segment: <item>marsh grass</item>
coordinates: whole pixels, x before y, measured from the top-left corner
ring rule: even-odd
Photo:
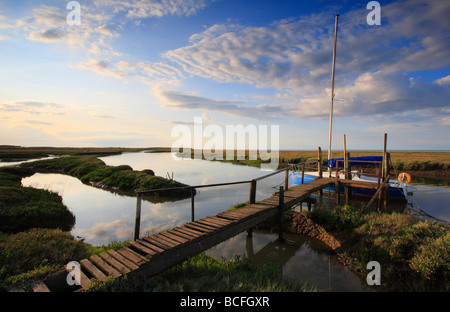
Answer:
[[[139,171],[133,170],[129,165],[113,166],[108,166],[101,160],[93,156],[69,156],[46,160],[43,160],[22,164],[22,168],[28,168],[40,172],[63,173],[78,178],[84,183],[113,190],[132,192],[137,189],[146,190],[177,187],[187,186],[179,182],[154,175],[153,171],[149,169]],[[161,192],[162,195],[179,196],[190,196],[190,190],[186,189],[181,189],[168,192]]]
[[[377,261],[381,264],[382,280],[388,287],[401,291],[417,291],[450,290],[450,229],[448,225],[430,221],[397,213],[388,214],[372,213],[363,215],[358,210],[348,207],[336,212],[322,211],[309,213],[312,219],[329,230],[336,232],[343,242],[343,247],[353,258],[353,265],[358,271],[366,272],[366,264],[371,261]]]
[[[131,276],[122,279],[109,281],[105,283],[96,283],[89,291],[121,291],[174,292],[247,292],[300,291],[315,291],[315,288],[304,283],[295,282],[283,280],[280,273],[281,271],[277,266],[269,264],[260,269],[258,269],[251,265],[248,259],[239,257],[228,260],[217,260],[202,253],[189,259],[154,277],[150,278]]]

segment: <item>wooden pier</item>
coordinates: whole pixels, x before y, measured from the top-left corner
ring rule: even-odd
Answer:
[[[150,276],[155,275],[185,260],[245,231],[248,231],[262,222],[276,216],[282,217],[283,212],[308,199],[311,194],[334,184],[334,179],[324,178],[317,178],[316,180],[297,186],[292,187],[285,191],[282,185],[279,191],[268,198],[261,201],[250,203],[239,209],[222,212],[216,215],[189,222],[182,226],[136,239],[117,251],[111,250],[80,261],[81,268],[78,272],[80,279],[80,286],[74,286],[76,292],[88,288],[94,280],[106,281],[108,277],[119,278],[130,273]],[[66,270],[58,273],[59,279],[55,277],[44,281],[35,281],[32,285],[33,290],[38,292],[54,290],[59,287],[67,287],[66,277],[72,269],[66,266]],[[255,181],[251,185],[255,186]]]
[[[305,169],[305,164],[317,163],[319,175],[315,180],[295,186],[288,187],[288,181],[289,171],[295,168],[290,166],[251,180],[215,184],[180,187],[191,189],[191,215],[192,221],[181,226],[140,238],[139,232],[142,196],[148,193],[171,190],[168,189],[137,191],[135,235],[134,240],[130,242],[124,247],[116,251],[110,250],[80,261],[78,267],[69,267],[43,280],[36,280],[30,286],[35,292],[68,290],[68,282],[73,274],[79,278],[79,285],[69,287],[71,291],[80,291],[89,287],[95,280],[106,281],[109,277],[118,278],[128,274],[143,274],[147,276],[153,276],[197,254],[207,250],[245,231],[250,235],[252,228],[273,217],[278,217],[278,222],[282,221],[283,212],[311,199],[311,194],[318,191],[321,195],[324,189],[334,185],[337,191],[340,184],[345,186],[346,192],[346,202],[351,195],[351,187],[368,188],[378,188],[375,195],[366,207],[368,207],[378,198],[380,204],[382,191],[387,191],[389,176],[387,162],[389,155],[384,148],[382,172],[378,174],[378,183],[364,183],[351,180],[351,175],[346,174],[344,179],[339,179],[337,165],[334,178],[327,178],[322,176],[321,157],[321,150],[319,146],[318,151],[318,159],[301,164],[303,174]],[[198,220],[194,219],[194,200],[196,188],[217,187],[235,184],[250,184],[249,203],[241,208],[222,212],[214,216],[209,216]],[[284,186],[279,186],[279,192],[275,193],[269,198],[256,202],[256,192],[257,182],[261,180],[281,172],[285,172]],[[344,152],[344,173],[349,173],[349,155]],[[339,203],[339,190],[336,194],[336,202]],[[12,287],[9,291],[21,291]],[[278,239],[283,239],[281,230]]]

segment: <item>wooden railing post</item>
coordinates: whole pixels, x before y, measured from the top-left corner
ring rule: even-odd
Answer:
[[[278,229],[279,242],[281,242],[284,240],[283,237],[283,224],[284,204],[284,191],[283,186],[280,186],[279,191],[279,200],[278,211],[278,215],[279,231]]]
[[[195,188],[191,188],[191,221],[194,222],[195,220],[195,206],[194,202],[195,194]]]
[[[253,179],[250,184],[250,193],[249,202],[250,204],[254,204],[256,199],[256,181],[257,180]]]
[[[284,188],[287,190],[288,189],[288,185],[289,171],[289,167],[288,167],[285,172],[285,184]]]
[[[318,169],[319,177],[322,178],[322,154],[321,147],[318,147]]]
[[[141,200],[142,202],[141,194],[139,193],[137,193],[136,212],[135,223],[135,227],[134,240],[135,240],[139,239],[140,229],[141,210]]]

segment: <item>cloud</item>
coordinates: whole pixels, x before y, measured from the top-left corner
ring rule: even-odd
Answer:
[[[436,84],[444,86],[445,85],[450,85],[450,75],[449,75],[445,77],[443,77],[434,81],[433,83]]]
[[[323,12],[274,22],[267,26],[247,26],[235,24],[219,24],[211,26],[203,32],[191,36],[189,45],[167,52],[163,55],[168,61],[178,65],[186,74],[214,80],[220,83],[244,83],[259,88],[273,88],[275,92],[270,100],[269,96],[257,106],[225,100],[214,100],[167,90],[159,95],[177,108],[213,110],[248,118],[272,117],[325,118],[329,117],[330,85],[334,27],[334,17],[327,9]],[[446,76],[433,84],[408,78],[408,73],[418,70],[428,70],[450,66],[450,43],[448,32],[449,26],[450,3],[409,0],[383,5],[382,25],[375,27],[366,24],[367,10],[363,9],[346,12],[340,16],[336,71],[336,98],[335,107],[337,116],[361,116],[422,110],[435,107],[448,107],[449,90]]]
[[[145,18],[154,16],[159,17],[166,15],[175,15],[179,16],[183,15],[188,16],[193,14],[209,5],[210,1],[206,0],[128,0],[95,0],[94,3],[97,7],[113,7],[115,12],[125,11],[127,17],[132,19],[139,18]]]

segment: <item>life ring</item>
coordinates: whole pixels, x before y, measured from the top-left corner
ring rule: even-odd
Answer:
[[[398,177],[398,181],[407,183],[408,185],[411,181],[411,176],[407,173],[400,173]]]

